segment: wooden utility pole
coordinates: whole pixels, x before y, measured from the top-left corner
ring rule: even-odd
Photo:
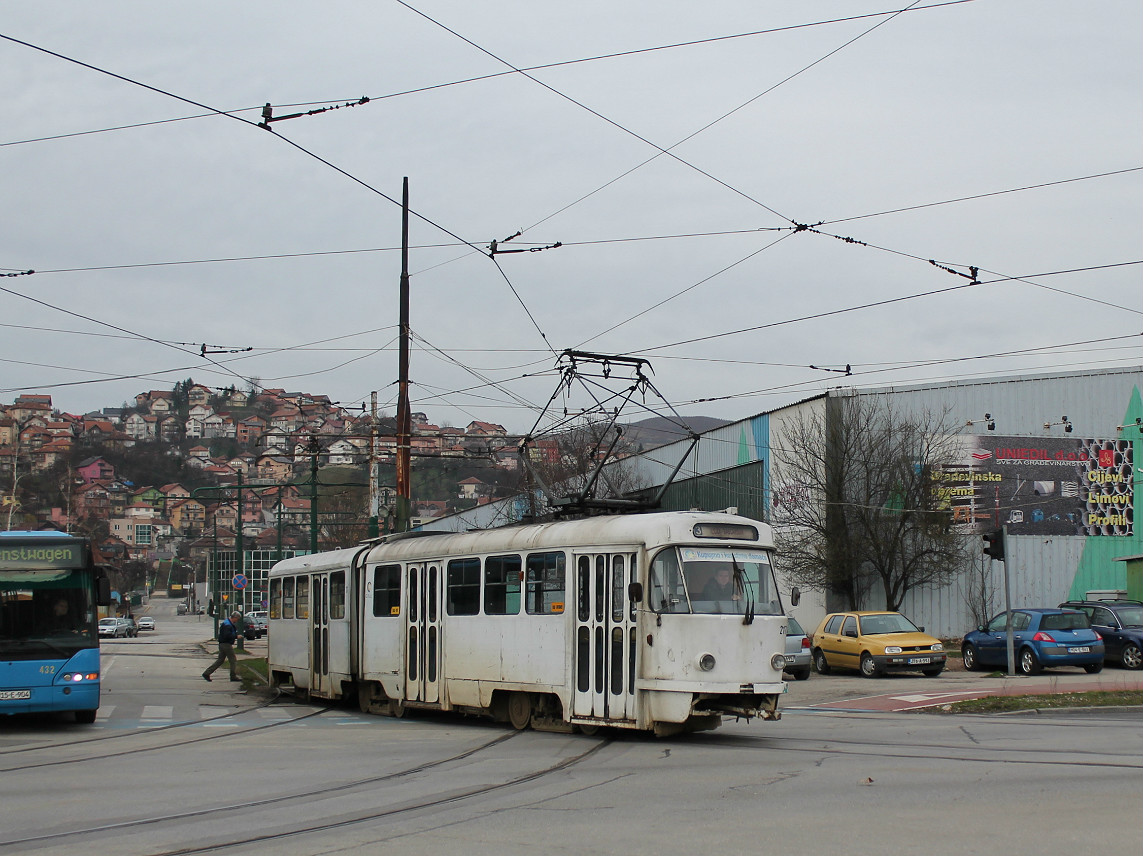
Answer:
[[[408,177],[403,178],[402,206],[402,248],[401,253],[402,267],[400,281],[400,344],[397,418],[396,483],[397,490],[395,532],[404,532],[409,528],[411,496],[411,414],[408,391],[409,379],[409,301],[408,245],[409,197]]]
[[[369,515],[368,536],[375,539],[379,533],[379,486],[378,453],[377,398],[377,392],[373,390],[371,394],[370,413],[370,440],[369,463]]]

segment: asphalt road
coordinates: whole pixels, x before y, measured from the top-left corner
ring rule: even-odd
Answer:
[[[353,709],[277,701],[225,681],[203,682],[210,621],[165,614],[156,602],[157,631],[105,645],[105,701],[95,726],[27,718],[0,724],[0,854],[185,854],[224,851],[232,856],[394,852],[422,854],[678,854],[715,850],[725,854],[765,852],[915,854],[1071,854],[1091,850],[1137,853],[1141,828],[1139,783],[1143,778],[1143,718],[1110,709],[987,716],[921,716],[889,709],[939,703],[941,694],[1139,683],[1118,669],[1094,676],[1068,671],[1032,679],[1005,679],[953,671],[936,678],[907,675],[873,680],[840,674],[791,683],[781,722],[728,722],[719,731],[664,739],[620,734],[594,737],[522,732],[481,720],[424,714],[400,720],[365,716]]]

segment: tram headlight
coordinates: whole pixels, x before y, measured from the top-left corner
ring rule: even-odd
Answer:
[[[697,662],[699,668],[704,671],[710,671],[716,666],[716,660],[713,654],[709,653],[705,653],[700,655]]]
[[[774,654],[771,659],[771,665],[774,670],[779,671],[783,671],[786,663],[784,654]]]

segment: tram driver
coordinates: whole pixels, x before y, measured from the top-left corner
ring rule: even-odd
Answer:
[[[716,569],[714,573],[703,588],[699,599],[709,601],[736,601],[741,600],[741,587],[733,578],[732,568],[722,566]]]

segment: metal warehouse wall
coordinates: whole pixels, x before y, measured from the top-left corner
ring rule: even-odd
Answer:
[[[1116,438],[1116,426],[1124,424],[1133,388],[1143,386],[1143,366],[1041,376],[1016,376],[918,386],[891,387],[857,391],[860,396],[889,394],[894,407],[938,412],[947,406],[953,419],[963,427],[964,433],[988,433],[983,417],[988,412],[995,421],[995,433],[999,435],[1062,436],[1063,426],[1057,424],[1045,430],[1044,423],[1059,423],[1064,415],[1072,422],[1074,436]],[[964,424],[970,420],[977,422],[972,427]]]

